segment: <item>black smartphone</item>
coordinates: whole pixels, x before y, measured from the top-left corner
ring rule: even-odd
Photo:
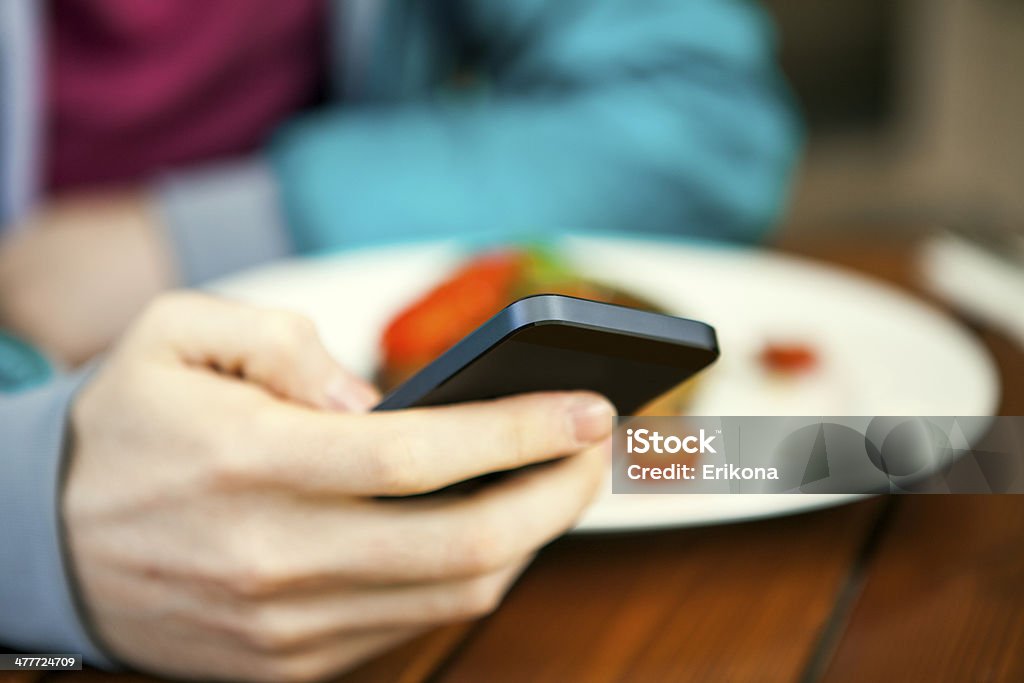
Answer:
[[[702,322],[578,298],[549,294],[526,297],[509,305],[385,397],[375,410],[389,410],[481,400],[537,391],[590,390],[603,395],[613,402],[621,415],[629,415],[711,364],[719,355],[715,329]]]

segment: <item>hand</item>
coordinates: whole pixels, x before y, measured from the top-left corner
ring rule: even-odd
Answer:
[[[142,193],[120,192],[67,198],[44,206],[0,246],[0,325],[37,344],[58,360],[75,366],[108,346],[152,297],[174,284],[176,277],[169,246],[164,244],[155,216]]]
[[[312,680],[334,673],[436,624],[475,617],[493,609],[534,551],[573,525],[600,485],[613,408],[604,399],[587,393],[537,394],[457,406],[366,414],[323,410],[335,406],[367,406],[373,398],[326,354],[309,322],[289,314],[263,311],[199,295],[175,294],[159,298],[141,317],[72,407],[73,448],[63,507],[72,565],[91,621],[104,645],[125,662],[173,676],[265,680]],[[468,492],[442,492],[426,497],[382,498],[435,491],[451,483],[535,463]]]

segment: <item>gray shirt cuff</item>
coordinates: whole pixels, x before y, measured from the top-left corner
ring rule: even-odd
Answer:
[[[277,184],[268,165],[260,158],[213,165],[185,173],[172,174],[158,180],[155,187],[157,209],[177,260],[182,285],[192,286],[229,273],[289,255],[293,251],[278,197]]]
[[[90,374],[91,367],[71,375],[65,375],[44,386],[20,393],[0,394],[0,522],[0,643],[24,652],[80,653],[93,664],[110,668],[112,663],[89,637],[78,610],[69,565],[63,552],[60,502],[68,409],[74,394]]]

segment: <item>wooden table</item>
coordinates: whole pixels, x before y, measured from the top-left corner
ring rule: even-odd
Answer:
[[[1024,496],[912,496],[870,500],[840,508],[772,520],[701,529],[564,538],[546,547],[494,615],[475,623],[444,628],[368,663],[339,680],[345,683],[380,681],[449,683],[488,681],[659,681],[1024,681]],[[866,271],[914,291],[911,244],[831,244],[785,248]],[[999,363],[1003,384],[1002,414],[1024,415],[1024,355],[1006,339],[981,328],[980,333]],[[53,674],[40,678],[47,683],[99,679],[97,674]],[[144,681],[145,677],[125,676],[121,680]]]

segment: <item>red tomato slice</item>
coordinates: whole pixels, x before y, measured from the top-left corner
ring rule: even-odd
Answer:
[[[468,332],[482,324],[509,302],[512,290],[525,265],[527,256],[522,252],[510,250],[486,254],[471,261],[461,268],[450,278],[436,287],[397,316],[385,330],[382,341],[386,363],[393,367],[408,367],[428,362],[454,344]]]

